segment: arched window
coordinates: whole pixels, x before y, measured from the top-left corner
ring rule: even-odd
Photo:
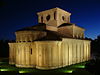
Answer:
[[[54,20],[56,20],[56,10],[54,13]]]
[[[32,55],[32,49],[31,47],[30,52]]]
[[[43,16],[41,16],[41,23],[43,23]]]
[[[49,14],[46,18],[47,22],[48,21],[50,20],[50,16]]]
[[[63,22],[65,19],[65,17],[63,15],[62,18]]]

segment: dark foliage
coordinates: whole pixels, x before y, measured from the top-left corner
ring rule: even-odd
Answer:
[[[7,41],[1,40],[0,41],[0,57],[7,57],[8,55],[9,50],[8,41],[6,40]]]
[[[96,56],[100,56],[100,35],[98,36],[97,37],[97,38],[93,40],[90,38],[85,37],[87,38],[84,39],[89,40],[91,41],[91,54],[95,54],[94,53],[98,55]]]
[[[9,41],[11,40],[0,40],[0,57],[8,57],[9,55],[9,47],[8,43],[11,42],[15,41],[13,40]]]
[[[100,73],[100,68],[99,70],[100,64],[100,60],[96,59],[98,60],[92,60],[94,59],[90,60],[87,64],[86,62],[85,68],[86,70],[95,75],[99,75]]]
[[[100,35],[96,37],[98,38],[92,41],[91,46],[93,48],[91,48],[93,52],[100,53]]]
[[[91,40],[91,52],[92,58],[88,63],[87,62],[85,66],[87,71],[88,71],[96,75],[99,75],[100,73],[99,66],[100,68],[100,35],[98,36],[97,37],[97,38],[93,40],[89,39],[91,38],[87,38],[85,39]]]

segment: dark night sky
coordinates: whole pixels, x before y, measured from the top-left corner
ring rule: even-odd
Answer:
[[[100,0],[0,0],[0,39],[14,39],[15,37],[14,32],[19,29],[25,27],[34,25],[38,23],[37,21],[37,17],[36,13],[40,11],[41,11],[52,8],[57,7],[61,8],[71,13],[72,13],[71,18],[71,22],[77,24],[77,25],[82,27],[86,29],[85,34],[86,37],[93,38],[93,39],[97,37],[96,36],[100,34]]]

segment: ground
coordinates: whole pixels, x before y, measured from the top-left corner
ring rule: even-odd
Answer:
[[[5,59],[0,60],[0,75],[31,75],[35,74],[34,75],[41,74],[45,74],[49,75],[47,74],[52,75],[57,75],[55,74],[60,75],[95,75],[93,74],[92,74],[85,70],[85,66],[86,62],[81,63],[69,66],[62,68],[50,70],[42,70],[30,68],[18,68],[13,65],[9,65],[8,61],[9,60],[5,58]]]

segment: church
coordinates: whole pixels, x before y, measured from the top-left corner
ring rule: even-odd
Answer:
[[[86,40],[84,38],[84,33],[85,29],[76,25],[76,24],[70,22],[70,19],[71,13],[68,12],[64,10],[57,7],[48,10],[42,11],[37,13],[38,17],[38,24],[30,27],[26,27],[18,30],[15,32],[16,38],[16,42],[10,43],[9,44],[9,64],[15,64],[17,68],[18,67],[30,68],[45,69],[54,69],[63,67],[74,64],[82,62],[87,61],[90,59],[90,42],[92,41]]]

